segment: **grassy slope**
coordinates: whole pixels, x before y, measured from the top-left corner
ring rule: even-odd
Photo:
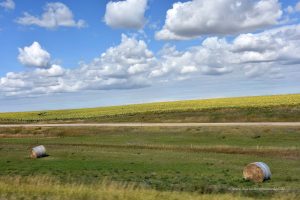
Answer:
[[[9,113],[0,113],[0,123],[22,123],[45,122],[62,122],[66,121],[71,122],[208,122],[263,121],[300,121],[300,94],[294,95],[284,95],[270,96],[250,97],[198,100],[142,104],[96,108],[66,110],[31,112]]]
[[[287,190],[300,190],[300,148],[299,144],[300,136],[300,129],[285,127],[278,128],[266,127],[229,127],[221,128],[217,127],[171,128],[100,128],[95,127],[91,128],[0,128],[0,180],[4,180],[6,176],[48,176],[53,177],[65,184],[83,184],[83,188],[88,188],[90,184],[95,184],[103,180],[133,183],[145,187],[163,191],[178,191],[208,193],[227,193],[229,188],[283,188]],[[242,170],[245,165],[254,161],[265,161],[270,167],[273,174],[272,180],[261,184],[253,184],[242,179]],[[38,144],[44,144],[48,149],[50,156],[42,159],[32,160],[28,158],[30,147]],[[254,191],[247,195],[257,195],[262,192]],[[14,191],[14,187],[6,190]],[[266,196],[269,192],[263,192]]]

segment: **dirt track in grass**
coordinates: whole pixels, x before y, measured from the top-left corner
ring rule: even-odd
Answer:
[[[11,124],[0,124],[0,127],[4,128],[5,127],[208,127],[213,126],[211,127],[234,126],[299,126],[300,128],[300,122],[237,122],[235,123],[85,123],[63,124]]]

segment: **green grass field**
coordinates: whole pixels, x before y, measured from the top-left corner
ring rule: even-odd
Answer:
[[[158,199],[254,199],[260,198],[271,199],[300,199],[300,127],[255,127],[114,127],[31,127],[0,128],[0,199],[101,199],[105,200]],[[296,95],[286,95],[183,101],[97,108],[68,110],[10,113],[0,113],[0,123],[49,123],[102,122],[249,122],[276,121],[287,122],[300,121],[300,94]],[[263,183],[258,184],[243,180],[242,171],[247,164],[256,161],[263,161],[270,166],[272,173],[272,179]],[[45,145],[49,156],[41,159],[31,159],[29,156],[31,147],[41,144]]]
[[[166,128],[157,127],[113,128],[96,127],[74,128],[37,128],[17,128],[0,128],[0,199],[36,199],[46,197],[53,199],[162,199],[236,199],[254,198],[295,199],[300,198],[300,128],[294,127],[196,127]],[[272,173],[272,179],[263,183],[257,184],[243,180],[242,175],[243,166],[254,161],[264,161],[270,166]],[[40,144],[45,145],[50,156],[34,160],[29,158],[30,148]]]
[[[221,99],[196,100],[169,102],[141,104],[122,106],[103,107],[97,108],[68,110],[46,111],[30,112],[8,113],[0,113],[0,123],[31,123],[40,122],[51,123],[74,122],[238,122],[245,122],[250,121],[254,122],[269,121],[300,121],[300,93],[293,95],[262,96],[256,97],[225,98]]]

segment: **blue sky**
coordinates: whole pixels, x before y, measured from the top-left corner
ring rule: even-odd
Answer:
[[[283,1],[275,0],[187,0],[183,1],[135,0],[112,1],[80,0],[43,1],[29,0],[0,0],[0,112],[88,107],[175,100],[222,97],[295,93],[300,93],[300,3],[296,0]]]

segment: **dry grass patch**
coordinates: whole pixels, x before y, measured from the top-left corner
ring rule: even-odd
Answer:
[[[91,185],[77,184],[63,184],[53,178],[45,176],[25,177],[16,176],[14,177],[0,177],[0,199],[49,199],[53,200],[74,199],[74,200],[81,199],[86,200],[90,199],[97,200],[155,200],[159,199],[170,200],[178,200],[182,199],[187,200],[216,200],[220,199],[227,200],[254,199],[248,197],[242,196],[239,194],[216,194],[202,195],[193,193],[181,192],[156,191],[156,190],[140,187],[132,184],[107,182],[106,181]],[[284,195],[286,196],[278,195],[271,199],[291,199],[296,197],[294,196]]]

